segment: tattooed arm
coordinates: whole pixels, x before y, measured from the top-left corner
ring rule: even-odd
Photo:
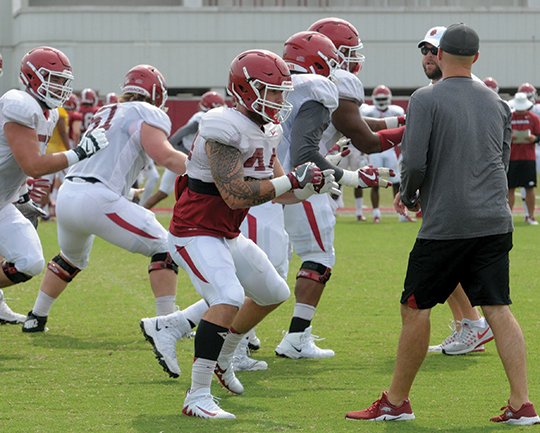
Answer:
[[[245,180],[244,176],[243,163],[241,159],[241,154],[238,149],[213,141],[207,141],[205,147],[213,178],[222,198],[231,209],[235,209],[246,208],[264,203],[271,200],[275,197],[275,190],[271,180]]]

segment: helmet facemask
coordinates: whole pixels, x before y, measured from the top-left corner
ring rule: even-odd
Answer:
[[[27,62],[27,66],[32,70],[41,83],[35,90],[30,84],[25,76],[23,74],[22,78],[28,82],[23,83],[35,96],[46,104],[48,108],[53,109],[62,106],[69,98],[73,91],[72,82],[74,77],[70,71],[66,69],[62,72],[50,70],[44,67],[40,67],[38,71],[32,63]],[[56,82],[57,78],[60,82]]]
[[[340,68],[354,73],[358,73],[360,71],[365,60],[365,55],[359,52],[363,47],[363,43],[360,42],[358,45],[354,46],[341,45],[338,50],[338,53],[342,61],[340,65]]]
[[[246,78],[246,81],[250,86],[256,97],[256,99],[248,106],[240,95],[236,91],[233,84],[231,88],[231,92],[235,97],[238,102],[249,110],[260,115],[265,121],[278,124],[283,122],[287,119],[291,112],[293,107],[286,99],[288,93],[294,89],[291,81],[284,81],[279,85],[269,83],[250,77],[246,67],[244,67],[243,72]],[[268,100],[268,92],[273,90],[282,92],[282,102],[280,103]]]

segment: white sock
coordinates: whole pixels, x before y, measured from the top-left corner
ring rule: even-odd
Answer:
[[[184,317],[195,325],[198,325],[200,321],[208,309],[208,305],[204,299],[201,300],[187,307],[186,309],[182,310]]]
[[[356,216],[362,216],[363,214],[363,198],[361,197],[359,198],[355,198]]]
[[[224,340],[224,343],[218,358],[218,364],[223,367],[227,366],[229,364],[236,349],[241,340],[244,338],[245,334],[240,334],[229,331],[227,335]]]
[[[170,314],[176,311],[176,296],[172,295],[164,296],[155,298],[156,312],[156,316],[161,316]]]
[[[34,306],[32,310],[33,313],[38,316],[48,316],[53,303],[56,299],[39,290]]]
[[[297,317],[304,320],[311,321],[313,318],[316,311],[316,307],[306,304],[300,303],[296,303],[294,307],[293,313],[293,317]]]
[[[373,212],[372,213],[374,218],[381,218],[381,212],[379,208],[373,208]]]
[[[202,388],[207,388],[209,394],[213,375],[214,371],[217,361],[210,360],[201,358],[196,358],[193,363],[192,368],[192,380],[191,385],[190,392],[194,392]]]

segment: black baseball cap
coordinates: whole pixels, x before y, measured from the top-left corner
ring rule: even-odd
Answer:
[[[450,54],[462,56],[473,56],[479,51],[479,37],[475,30],[462,23],[450,25],[444,33],[441,38],[439,47],[444,51]]]

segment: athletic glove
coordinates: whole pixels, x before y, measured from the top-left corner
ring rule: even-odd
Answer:
[[[341,184],[355,187],[366,188],[376,186],[381,186],[386,188],[392,185],[388,178],[395,176],[394,170],[383,167],[374,168],[373,166],[369,165],[361,168],[355,171],[343,170],[343,175],[339,182]]]
[[[103,128],[98,128],[89,132],[87,131],[82,137],[78,146],[74,149],[64,152],[68,160],[68,165],[72,165],[86,158],[90,157],[100,150],[108,146],[109,144]]]
[[[275,190],[275,196],[278,197],[284,193],[292,189],[303,189],[306,185],[311,184],[317,185],[321,183],[323,176],[322,172],[318,166],[311,162],[307,162],[300,165],[286,175],[271,179],[273,185]]]
[[[315,194],[323,194],[328,193],[328,194],[340,196],[342,192],[339,187],[339,184],[335,180],[334,173],[334,169],[328,169],[323,171],[322,172],[323,178],[320,184],[317,185],[309,184],[302,189],[298,189],[294,190],[294,193],[297,198],[301,200],[304,200],[311,196]]]
[[[351,140],[346,137],[342,137],[330,148],[328,152],[325,156],[326,160],[335,166],[339,166],[343,159],[351,153],[350,146]]]
[[[46,200],[51,190],[51,183],[48,179],[42,178],[28,178],[26,184],[27,182],[28,192],[29,196],[32,201],[39,204],[43,204]]]
[[[304,188],[307,184],[313,184],[317,185],[321,183],[323,176],[321,169],[315,164],[311,162],[307,162],[298,166],[294,170],[287,174],[287,177],[291,183],[291,189],[300,189]]]

